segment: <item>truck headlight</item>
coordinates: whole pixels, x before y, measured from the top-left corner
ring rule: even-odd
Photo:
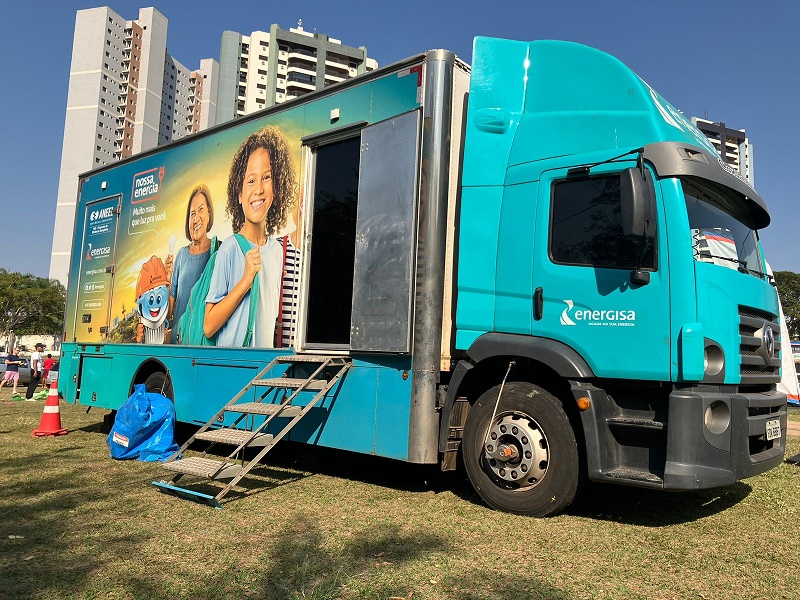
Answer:
[[[718,375],[722,372],[724,365],[724,354],[721,348],[715,343],[707,339],[704,349],[704,373],[706,378],[710,377],[714,377]]]

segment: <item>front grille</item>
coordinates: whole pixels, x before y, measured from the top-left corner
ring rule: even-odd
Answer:
[[[781,380],[779,372],[781,365],[780,342],[780,327],[775,316],[753,308],[740,306],[739,311],[740,354],[741,360],[740,372],[742,384],[776,383]],[[764,331],[768,328],[772,330],[775,342],[774,353],[770,358],[764,340]]]

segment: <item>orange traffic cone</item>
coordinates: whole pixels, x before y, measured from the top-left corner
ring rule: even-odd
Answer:
[[[62,435],[67,433],[68,429],[61,427],[60,411],[57,384],[54,380],[51,385],[44,408],[39,428],[33,430],[32,435],[37,437]]]

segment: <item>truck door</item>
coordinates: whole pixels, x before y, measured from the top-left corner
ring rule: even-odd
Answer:
[[[415,240],[415,218],[419,163],[418,157],[420,122],[420,111],[412,111],[328,140],[323,137],[306,141],[311,149],[312,206],[307,240],[308,284],[305,318],[305,346],[362,351],[410,352]]]
[[[96,343],[105,342],[109,330],[111,311],[115,257],[115,245],[119,215],[120,197],[116,196],[87,204],[83,222],[83,232],[81,245],[79,249],[81,253],[75,324],[75,341],[79,343]]]
[[[359,167],[360,138],[356,132],[348,137],[321,142],[311,149],[313,189],[311,198],[310,231],[306,239],[308,282],[305,307],[305,347],[349,349],[350,317],[352,306],[353,272]]]
[[[656,234],[654,244],[647,249],[623,236],[620,217],[621,197],[620,171],[596,168],[588,175],[568,175],[565,168],[542,173],[538,193],[539,199],[536,215],[533,270],[533,334],[559,340],[577,350],[600,377],[625,378],[668,381],[670,377],[670,336],[669,283],[663,207],[659,186],[656,179]],[[651,275],[649,283],[636,285],[631,282],[631,274],[637,266]]]

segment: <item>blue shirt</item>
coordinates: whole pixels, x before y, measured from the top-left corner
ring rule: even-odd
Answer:
[[[273,347],[274,328],[278,310],[278,298],[282,273],[283,251],[280,242],[273,238],[268,238],[266,245],[259,247],[263,264],[259,273],[260,286],[259,291],[259,308],[250,345],[262,347]],[[231,236],[223,242],[218,251],[206,303],[216,304],[226,297],[244,274],[245,256],[235,238]],[[242,347],[247,330],[250,302],[249,290],[228,319],[218,331],[217,346]],[[255,244],[250,243],[251,248],[256,248]]]
[[[12,362],[6,365],[6,370],[10,372],[19,372],[19,366],[18,361],[20,360],[18,356],[12,353],[6,356],[4,360]]]
[[[210,249],[200,254],[191,254],[187,246],[180,248],[175,257],[170,287],[170,296],[175,299],[170,340],[173,344],[177,343],[176,335],[178,330],[177,323],[186,310],[193,286],[199,279],[210,257]]]

